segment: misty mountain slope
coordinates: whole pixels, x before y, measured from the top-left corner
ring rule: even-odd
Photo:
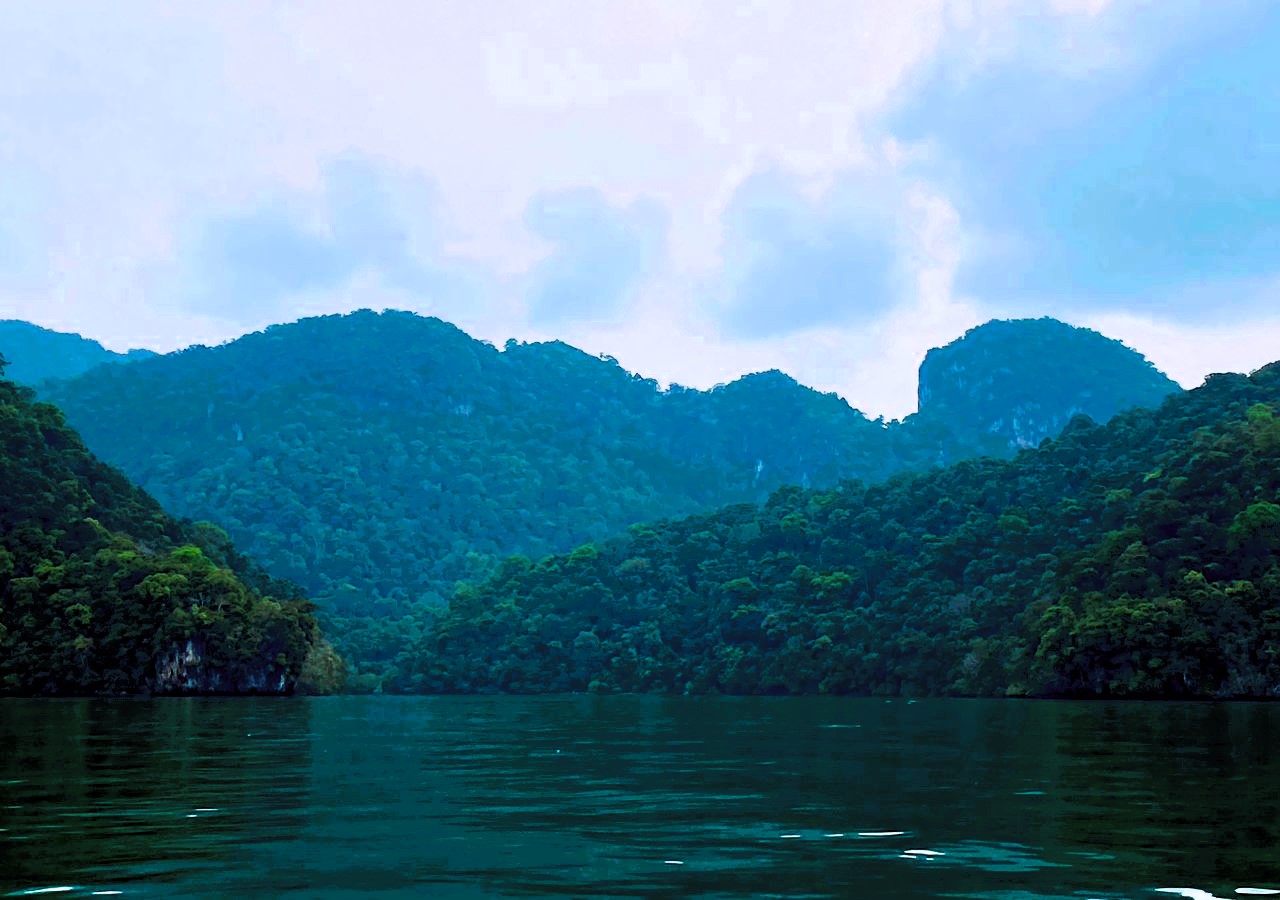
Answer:
[[[1012,453],[1007,443],[989,440],[988,424],[1009,412],[950,401],[898,425],[869,420],[837,396],[812,391],[779,372],[759,373],[710,391],[667,389],[563,343],[509,344],[502,352],[441,321],[409,314],[364,312],[277,326],[216,348],[196,348],[50,386],[49,392],[97,453],[120,467],[178,514],[215,521],[276,576],[297,581],[331,613],[390,620],[421,604],[438,605],[451,595],[456,581],[484,577],[508,553],[537,556],[613,536],[632,524],[740,502],[757,503],[782,485],[830,486],[843,477],[878,483],[895,473],[988,452]],[[1127,349],[1109,401],[1119,409],[1149,396],[1131,387],[1146,377],[1150,364]],[[1047,380],[1037,409],[1063,420],[1078,403],[1072,369]],[[1000,364],[989,354],[937,375],[930,389],[953,399],[983,381],[975,366]],[[377,646],[401,637],[369,637],[360,653],[381,654]],[[1036,351],[1052,364],[1052,347]],[[1010,323],[1013,331],[1039,324]]]
[[[57,332],[19,320],[0,320],[0,352],[9,362],[6,377],[23,384],[34,385],[46,379],[62,379],[74,377],[105,363],[135,362],[156,355],[150,350],[132,350],[125,354],[108,351],[98,342],[78,335]]]
[[[420,642],[399,684],[410,690],[543,692],[568,690],[759,693],[839,693],[1209,697],[1280,696],[1280,373],[1279,362],[1251,376],[1215,375],[1202,388],[1170,398],[1157,409],[1126,412],[1101,427],[1080,416],[1059,437],[1010,460],[981,459],[873,485],[849,481],[827,491],[779,490],[763,506],[739,505],[702,515],[637,526],[621,537],[539,560],[509,558],[490,581],[461,587],[433,631]]]

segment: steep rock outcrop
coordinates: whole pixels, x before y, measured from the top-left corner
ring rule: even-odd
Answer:
[[[280,695],[292,694],[297,684],[297,675],[276,659],[261,657],[237,664],[215,665],[208,657],[208,649],[204,639],[198,636],[172,645],[155,660],[155,675],[148,685],[153,694],[195,695],[214,694],[247,695],[253,694]]]
[[[920,423],[942,426],[978,450],[996,454],[1037,446],[1043,439],[1058,435],[1075,414],[1083,414],[1100,423],[1128,408],[1157,406],[1180,387],[1137,352],[1094,331],[1047,318],[1033,320],[992,321],[971,330],[955,342],[929,352],[919,369],[918,395]]]

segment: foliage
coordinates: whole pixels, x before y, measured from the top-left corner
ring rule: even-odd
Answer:
[[[320,603],[345,656],[359,661],[365,677],[354,682],[375,688],[384,673],[405,668],[459,580],[483,580],[510,552],[538,556],[605,539],[636,523],[741,502],[760,502],[784,484],[831,486],[846,477],[877,483],[893,474],[987,451],[1011,452],[969,427],[970,408],[953,422],[947,403],[928,406],[904,425],[869,420],[835,395],[813,392],[777,371],[752,375],[710,391],[667,388],[561,343],[509,344],[502,352],[438,320],[406,314],[362,312],[278,326],[217,348],[197,348],[137,364],[106,368],[49,390],[95,451],[154,493],[167,510],[220,523],[241,547],[276,576],[297,581]],[[1127,349],[1128,371],[1112,371],[1106,400],[1117,408],[1148,399],[1149,364]],[[982,354],[969,360],[970,334],[947,360],[953,377],[964,383],[1000,361],[990,342],[978,340]],[[1078,331],[1061,325],[1056,353],[1043,338],[1032,341],[1039,366],[1090,356],[1070,338]],[[1044,414],[1076,405],[1074,386],[1038,381]],[[995,344],[1014,356],[1024,328],[1012,327]],[[987,414],[1000,416],[997,396]]]
[[[0,693],[128,693],[142,691],[198,691],[211,683],[227,691],[288,689],[298,678],[310,650],[325,648],[309,604],[288,585],[275,582],[233,550],[222,531],[212,526],[181,523],[167,516],[153,499],[90,454],[56,408],[33,401],[28,390],[0,380]],[[179,669],[198,668],[177,682],[162,672],[163,659],[181,658]],[[333,680],[317,687],[337,687]]]
[[[1155,408],[1179,386],[1124,344],[1087,329],[1073,327],[1048,317],[1035,320],[992,321],[971,330],[954,343],[930,351],[921,365],[918,390],[920,412],[906,421],[907,429],[944,427],[952,435],[941,447],[944,461],[955,461],[981,452],[996,455],[1015,449],[1038,446],[1042,439],[1058,435],[1072,417],[1082,413],[1097,422],[1105,422],[1121,411],[1134,407]]]
[[[1077,417],[1059,438],[1007,461],[983,459],[873,485],[849,480],[829,490],[780,489],[762,505],[734,505],[709,514],[636,526],[625,536],[536,561],[512,557],[487,581],[458,590],[448,612],[420,642],[401,683],[413,690],[534,692],[572,690],[758,693],[993,694],[1220,697],[1280,695],[1280,419],[1280,363],[1250,376],[1214,376],[1200,389],[1169,399],[1158,411],[1132,410],[1101,426]]]

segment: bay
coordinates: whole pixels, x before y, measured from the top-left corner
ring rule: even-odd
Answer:
[[[1264,896],[1280,884],[1280,706],[1264,704],[1090,703],[812,698],[493,697],[344,697],[305,699],[16,700],[0,701],[0,895],[167,897],[618,897],[1123,898]]]

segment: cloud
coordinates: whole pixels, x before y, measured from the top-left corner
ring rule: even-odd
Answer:
[[[8,11],[0,44],[0,171],[23,171],[52,227],[40,244],[34,283],[0,298],[13,312],[93,334],[113,346],[133,345],[143,333],[163,349],[233,337],[264,302],[286,316],[298,308],[287,297],[301,288],[309,297],[351,270],[351,261],[321,259],[334,238],[324,209],[326,170],[345,156],[375,160],[388,169],[421,173],[438,187],[438,252],[490,271],[498,294],[483,301],[502,310],[507,330],[521,328],[530,312],[510,298],[537,298],[520,280],[547,255],[547,243],[524,219],[533,198],[591,186],[622,208],[645,196],[667,211],[672,265],[687,271],[715,264],[719,250],[721,205],[738,181],[765,159],[807,174],[839,169],[862,152],[858,117],[882,104],[906,72],[930,53],[941,32],[940,0],[902,0],[868,5],[855,17],[837,0],[796,5],[566,0],[535,5],[507,1],[446,10],[430,4],[391,3],[374,12],[323,0],[306,7],[231,5],[184,7],[142,0],[109,11],[88,5],[69,17],[39,4]],[[197,256],[211,271],[238,270],[261,303],[204,297],[215,314],[200,316],[172,272]],[[254,255],[253,246],[270,243],[302,269],[295,276]],[[240,247],[218,222],[250,231]]]
[[[724,268],[722,289],[727,295],[722,322],[727,335],[756,339],[783,335],[821,325],[860,324],[883,313],[899,298],[893,278],[899,244],[896,221],[898,196],[875,178],[847,173],[813,199],[805,194],[802,183],[775,170],[752,176],[739,187],[725,211]]]
[[[1101,67],[1049,68],[1024,56],[1009,57],[976,70],[941,67],[890,123],[897,136],[929,145],[931,163],[918,169],[951,195],[974,238],[975,252],[960,271],[959,286],[1007,312],[1096,310],[1115,306],[1144,314],[1191,320],[1214,314],[1215,306],[1204,302],[1206,293],[1229,295],[1236,309],[1255,309],[1264,292],[1233,290],[1240,282],[1280,275],[1280,181],[1280,94],[1274,91],[1276,47],[1280,42],[1280,10],[1271,4],[1233,1],[1207,8],[1179,2],[1162,5],[1158,21],[1122,9],[1099,14],[1131,41],[1124,55]]]
[[[890,415],[910,411],[918,353],[989,314],[1093,314],[1106,307],[1182,324],[1206,307],[1261,323],[1274,273],[1263,264],[1273,195],[1261,172],[1274,136],[1263,49],[1276,38],[1262,0],[1141,3],[1086,0],[866,0],[852,15],[847,0],[793,2],[512,0],[454,7],[393,1],[370,10],[337,0],[289,5],[135,3],[110,7],[19,5],[6,12],[0,56],[0,313],[94,336],[114,348],[214,343],[275,321],[363,306],[394,306],[438,314],[487,339],[560,337],[615,356],[647,375],[705,385],[772,364]],[[1215,106],[1206,83],[1230,89]]]
[[[777,367],[816,389],[838,392],[858,409],[897,418],[916,410],[916,370],[928,349],[947,343],[983,321],[981,311],[970,301],[954,295],[952,281],[964,244],[956,212],[942,197],[919,185],[903,186],[895,229],[900,242],[895,278],[902,293],[893,305],[867,314],[873,317],[851,327],[847,322],[817,324],[764,339],[727,340],[718,336],[719,322],[707,319],[708,311],[693,303],[639,304],[625,321],[608,323],[570,323],[555,334],[590,352],[614,355],[625,368],[665,381],[706,388],[749,373]],[[681,296],[676,285],[666,282],[655,285],[654,296]],[[530,340],[554,335],[530,334]]]
[[[447,302],[473,289],[457,262],[447,258],[439,245],[434,224],[439,211],[435,189],[428,179],[416,174],[381,167],[365,159],[346,157],[324,168],[317,191],[285,193],[257,206],[197,220],[189,225],[191,236],[174,263],[175,288],[195,311],[237,321],[286,314],[297,298],[340,289],[353,279],[372,280],[416,300],[416,304]]]
[[[1273,288],[1268,312],[1256,318],[1207,324],[1199,323],[1190,324],[1152,316],[1115,311],[1100,311],[1085,315],[1078,323],[1120,340],[1144,353],[1153,364],[1185,387],[1194,389],[1209,374],[1224,372],[1250,372],[1277,360],[1280,335],[1280,304],[1280,283]]]
[[[41,213],[42,204],[35,190],[36,184],[12,171],[0,171],[0,286],[14,288],[40,282],[47,260],[40,248],[47,236],[47,226]]]
[[[243,307],[279,306],[280,301],[292,294],[316,287],[335,287],[353,270],[358,260],[341,257],[331,238],[306,227],[284,209],[265,208],[216,220],[204,226],[195,266],[202,285],[208,292],[199,302],[201,307],[226,314]]]
[[[525,224],[534,233],[551,244],[551,252],[532,269],[527,282],[528,319],[538,327],[580,319],[607,319],[617,314],[639,280],[660,262],[666,225],[665,212],[653,201],[639,200],[624,208],[611,206],[599,190],[583,188],[538,194],[531,200],[525,214]]]

